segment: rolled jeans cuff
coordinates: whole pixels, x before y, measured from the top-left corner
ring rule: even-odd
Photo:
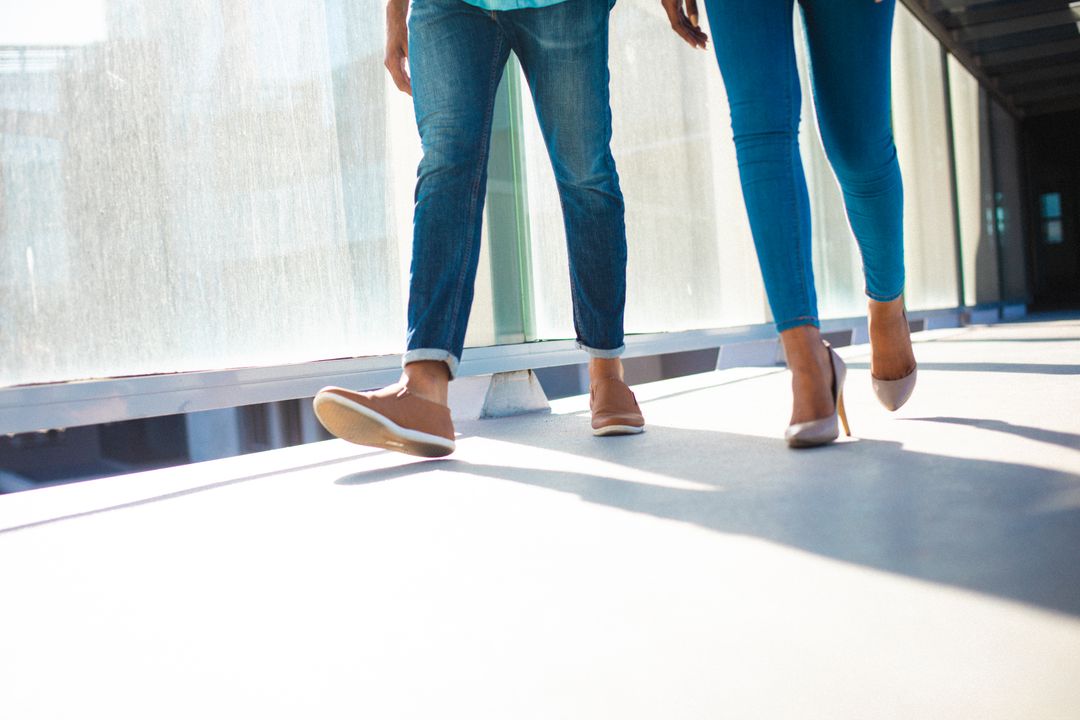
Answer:
[[[612,359],[620,357],[625,352],[625,344],[613,349],[602,349],[592,348],[577,341],[577,347],[589,354],[590,357],[604,359]]]
[[[402,367],[410,363],[420,361],[440,361],[445,362],[448,368],[451,381],[458,376],[459,358],[448,351],[441,349],[434,349],[421,348],[409,350],[402,356]]]
[[[778,333],[797,327],[804,326],[812,326],[820,329],[820,322],[816,316],[801,316],[796,318],[774,323]]]
[[[899,291],[892,293],[885,294],[875,293],[867,289],[865,293],[868,298],[877,302],[890,302],[895,300],[902,296],[904,292],[904,288],[902,286]]]

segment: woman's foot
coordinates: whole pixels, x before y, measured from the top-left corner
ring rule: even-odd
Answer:
[[[835,411],[833,392],[833,377],[828,350],[823,343],[818,327],[807,325],[784,330],[780,335],[788,366],[792,374],[793,403],[790,426],[831,416]]]
[[[904,310],[903,297],[889,302],[879,302],[871,300],[868,303],[868,316],[869,332],[872,352],[871,361],[871,374],[874,379],[887,381],[897,380],[907,377],[914,371],[916,363],[911,344],[909,326]]]
[[[830,443],[838,437],[840,421],[846,434],[850,435],[843,403],[842,388],[846,372],[844,363],[829,346],[822,341],[819,330],[812,326],[802,326],[782,332],[781,336],[789,368],[792,372],[793,405],[791,421],[785,433],[785,439],[792,448],[813,447]]]

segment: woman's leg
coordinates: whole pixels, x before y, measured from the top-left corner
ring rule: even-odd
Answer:
[[[824,147],[841,187],[848,217],[862,256],[869,307],[871,337],[873,349],[872,371],[876,378],[889,379],[904,377],[914,366],[902,298],[904,284],[903,229],[903,193],[901,176],[891,129],[890,108],[891,33],[896,0],[873,2],[862,0],[802,0],[810,56],[816,109]]]
[[[801,93],[794,49],[793,0],[705,0],[715,50],[728,95],[743,194],[769,302],[792,375],[794,398],[791,423],[803,422],[830,415],[834,409],[830,360],[821,342],[812,267],[810,213],[806,183],[798,145]]]

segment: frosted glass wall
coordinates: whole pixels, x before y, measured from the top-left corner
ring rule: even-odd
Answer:
[[[396,92],[383,67],[383,0],[39,0],[0,7],[0,385],[284,363],[400,352],[403,348],[415,170],[420,151],[409,97]],[[615,153],[627,203],[629,254],[627,332],[633,333],[759,324],[770,320],[741,195],[725,94],[712,52],[691,51],[672,34],[658,3],[619,3],[612,16],[610,54]],[[501,163],[519,174],[493,174],[488,219],[467,346],[574,336],[562,220],[555,183],[527,92],[519,102],[510,97],[495,126]],[[940,53],[935,40],[904,11],[898,11],[894,58],[894,120],[907,192],[908,301],[915,309],[955,305],[957,290]],[[812,202],[815,270],[822,317],[855,316],[865,311],[861,265],[832,172],[819,145],[800,31],[796,33],[805,96],[801,142]],[[986,194],[988,138],[975,81],[954,71],[952,93],[965,272],[989,258],[988,220],[1005,220],[1006,243],[1019,248],[1019,192],[1007,186],[998,205]],[[1007,173],[1016,165],[1014,147],[999,159]],[[1013,131],[1005,117],[995,135]]]
[[[905,293],[907,306],[912,309],[946,308],[956,306],[958,301],[953,190],[950,171],[946,101],[940,44],[903,6],[898,4],[894,29],[892,87],[894,132],[905,189],[904,224],[907,279]]]
[[[954,139],[954,152],[957,182],[958,209],[964,281],[964,304],[973,305],[1000,300],[997,266],[998,256],[994,231],[994,185],[991,171],[989,126],[986,116],[987,100],[976,79],[954,58],[949,56],[950,93]]]
[[[620,5],[612,18],[611,64],[615,154],[626,199],[629,248],[627,332],[642,332],[726,326],[766,321],[769,316],[740,191],[726,99],[713,54],[690,51],[678,41],[665,41],[660,7]],[[939,45],[922,26],[901,8],[895,33],[894,105],[897,140],[907,193],[905,217],[909,307],[920,309],[955,306],[957,293],[951,190],[949,178],[944,89]],[[823,151],[813,110],[805,44],[800,27],[795,38],[804,98],[800,143],[811,200],[814,269],[822,318],[864,314],[866,303],[860,257],[844,211],[841,192]],[[537,338],[573,336],[562,224],[553,178],[531,107],[525,112]]]
[[[102,0],[95,2],[53,0],[0,10],[0,306],[0,384],[283,363],[400,351],[411,228],[412,189],[419,152],[410,99],[393,89],[381,64],[384,38],[380,0],[257,2]],[[491,341],[490,294],[481,283],[471,342]]]

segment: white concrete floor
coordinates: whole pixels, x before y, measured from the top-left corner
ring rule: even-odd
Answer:
[[[872,398],[864,348],[849,348],[849,414],[856,438],[820,450],[790,451],[781,442],[790,401],[784,372],[743,368],[636,387],[650,427],[642,437],[591,438],[584,398],[558,401],[553,415],[461,423],[459,451],[449,460],[422,461],[334,442],[0,497],[0,718],[499,718],[908,718],[1077,718],[1080,698],[1080,320],[1059,320],[929,332],[918,345],[920,384],[909,406],[890,416]]]

